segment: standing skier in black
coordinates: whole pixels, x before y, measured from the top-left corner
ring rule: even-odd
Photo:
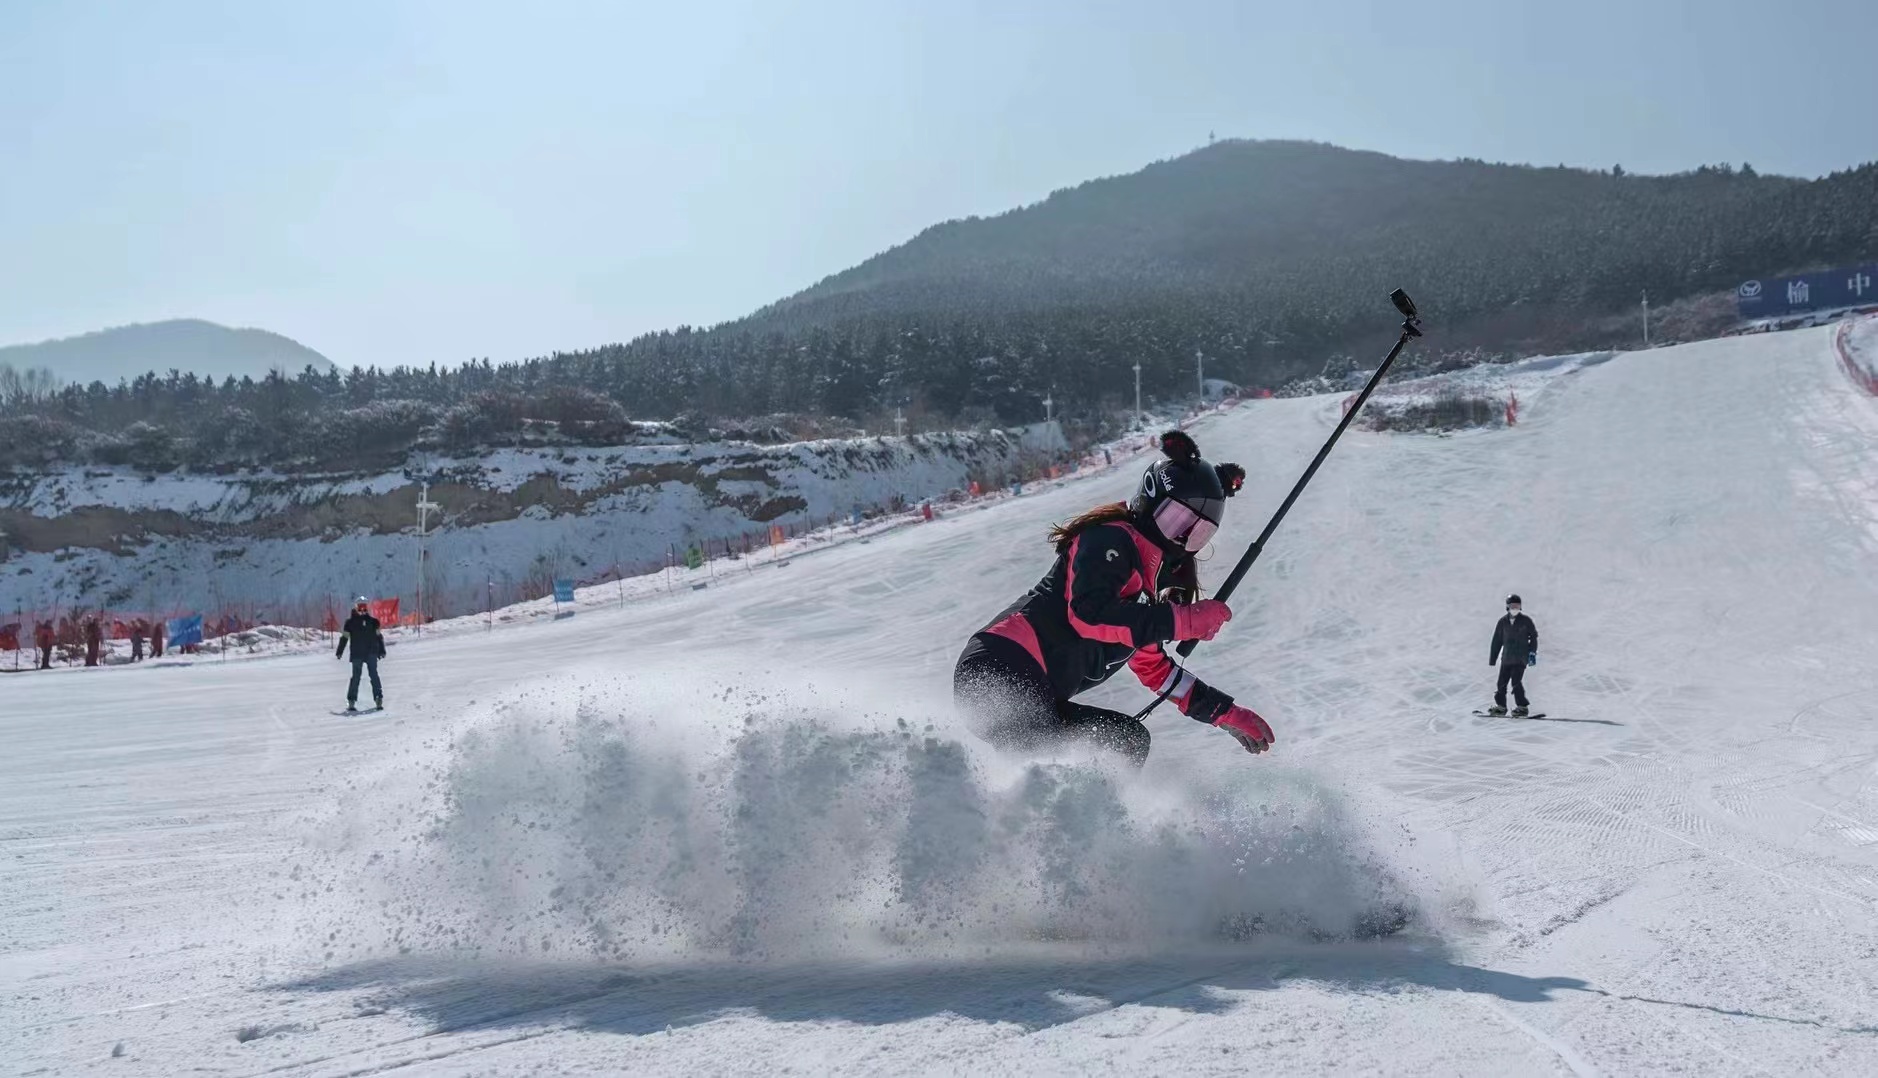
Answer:
[[[1511,685],[1516,705],[1512,717],[1524,717],[1529,713],[1528,700],[1523,687],[1523,677],[1527,666],[1537,661],[1538,635],[1534,621],[1523,613],[1520,595],[1512,594],[1506,598],[1506,615],[1498,621],[1491,641],[1490,665],[1498,664],[1499,672],[1493,707],[1488,710],[1488,714],[1498,716],[1507,715],[1507,688]]]
[[[369,613],[369,600],[361,595],[356,601],[354,611],[343,626],[335,656],[343,660],[349,643],[352,651],[352,671],[347,693],[347,712],[355,711],[362,672],[368,672],[376,708],[383,709],[383,692],[377,667],[378,660],[386,654],[386,648],[380,629],[380,622]]]

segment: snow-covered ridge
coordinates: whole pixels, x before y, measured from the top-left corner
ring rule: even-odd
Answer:
[[[309,476],[275,474],[142,476],[124,471],[80,469],[0,477],[0,529],[8,533],[11,558],[0,565],[0,604],[42,609],[103,605],[142,609],[258,604],[276,612],[343,594],[409,595],[415,588],[419,477],[430,479],[430,499],[443,508],[432,515],[426,591],[461,607],[511,599],[524,580],[554,575],[588,579],[622,571],[642,571],[693,545],[735,543],[779,525],[787,531],[968,488],[973,480],[996,485],[1021,476],[1063,450],[1060,431],[1049,429],[804,442],[779,446],[722,443],[555,449],[504,449],[474,458],[434,459],[382,474]]]
[[[887,438],[828,440],[769,446],[732,442],[596,447],[500,449],[472,457],[442,457],[410,462],[401,470],[372,474],[290,474],[260,468],[232,475],[173,474],[150,476],[129,468],[71,468],[40,474],[0,476],[0,507],[49,518],[91,505],[129,512],[165,511],[223,524],[249,522],[296,507],[325,503],[339,498],[382,495],[415,485],[425,476],[435,485],[451,484],[510,494],[530,483],[544,483],[584,495],[644,482],[662,469],[693,467],[703,478],[751,468],[772,471],[777,489],[787,486],[795,473],[836,478],[854,473],[915,470],[943,459],[984,465],[1013,464],[1027,440],[1002,431]]]

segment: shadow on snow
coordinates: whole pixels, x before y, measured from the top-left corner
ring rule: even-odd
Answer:
[[[511,1025],[554,1025],[633,1036],[701,1023],[729,1013],[755,1014],[777,1022],[825,1022],[882,1025],[946,1015],[1040,1030],[1112,1008],[1135,1004],[1206,1014],[1226,1013],[1238,1005],[1232,993],[1277,989],[1288,979],[1333,984],[1355,991],[1391,990],[1406,986],[1489,995],[1511,1002],[1545,1002],[1557,990],[1593,990],[1585,981],[1566,977],[1530,977],[1457,963],[1422,945],[1369,944],[1302,945],[1264,950],[1225,949],[1201,957],[1105,959],[1039,955],[1023,961],[1002,957],[982,961],[675,965],[634,967],[406,957],[353,964],[274,987],[291,992],[363,991],[360,1007],[395,1009],[422,1017],[439,1033]]]

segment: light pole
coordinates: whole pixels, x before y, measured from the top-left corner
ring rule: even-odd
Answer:
[[[1046,422],[1053,421],[1053,399],[1047,394],[1042,403],[1046,409]],[[4,547],[0,545],[0,560],[4,560]],[[4,533],[0,533],[0,539],[4,539]]]
[[[903,408],[897,406],[895,419],[896,437],[902,437],[904,434],[904,429],[907,422],[903,413]]]
[[[1203,405],[1206,397],[1203,361],[1203,353],[1196,347],[1196,373],[1200,399]]]
[[[428,495],[428,483],[424,482],[421,487],[420,497],[417,507],[419,514],[419,544],[416,593],[416,623],[420,632],[423,622],[423,600],[426,554],[427,520],[429,512],[440,510],[442,506],[429,500]]]
[[[1134,410],[1136,423],[1140,424],[1142,420],[1141,391],[1141,366],[1137,359],[1133,366],[1135,382],[1135,401]]]
[[[1642,294],[1643,343],[1646,348],[1649,347],[1649,308],[1646,289]]]

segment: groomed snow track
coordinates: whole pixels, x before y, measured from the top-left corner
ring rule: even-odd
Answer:
[[[0,1058],[17,1074],[1026,1073],[1874,1074],[1878,1061],[1878,404],[1847,376],[1826,329],[1629,353],[1560,377],[1511,429],[1437,437],[1353,433],[1343,441],[1235,601],[1239,616],[1193,665],[1274,722],[1278,752],[1258,759],[1167,710],[1155,717],[1156,753],[1138,783],[1090,768],[1050,771],[1052,812],[1023,817],[1023,778],[954,748],[943,705],[960,640],[1043,571],[1045,524],[1129,489],[1125,471],[610,613],[398,646],[385,668],[392,712],[376,719],[334,719],[345,668],[321,656],[0,678]],[[1207,850],[1154,832],[1155,814],[1199,786],[1231,791],[1305,841],[1244,869],[1258,894],[1334,886],[1312,857],[1383,864],[1424,909],[1415,931],[1383,942],[1317,943],[1280,931],[1228,946],[1185,933],[1175,907],[1129,906],[1166,939],[1145,943],[1121,920],[1085,919],[1076,939],[987,935],[980,900],[1048,920],[1056,914],[979,869],[932,877],[974,895],[911,895],[909,849],[942,868],[968,825],[919,831],[965,802],[1008,827],[994,856],[1054,856],[1079,820],[1116,819],[1150,837],[1117,848],[1085,834],[1069,859],[1125,890],[1131,850],[1190,861]],[[1206,577],[1217,582],[1335,421],[1335,399],[1258,402],[1195,429],[1204,450],[1253,474]],[[1528,689],[1554,722],[1475,718],[1491,687],[1487,636],[1507,591],[1521,592],[1543,638]],[[810,867],[899,865],[881,893],[750,859],[800,816],[845,837]],[[822,756],[747,731],[792,715],[880,728]],[[714,888],[682,889],[644,851],[685,849],[733,890],[788,898],[713,912]],[[698,776],[658,786],[660,759],[682,776],[706,745],[739,744],[727,787]],[[690,897],[641,926],[608,886]],[[959,901],[940,948],[921,922],[852,910],[922,911]],[[648,838],[645,828],[682,809],[702,836]],[[709,816],[764,783],[766,812]],[[858,924],[870,938],[817,939],[830,923]],[[1072,793],[1117,815],[1067,816]]]

